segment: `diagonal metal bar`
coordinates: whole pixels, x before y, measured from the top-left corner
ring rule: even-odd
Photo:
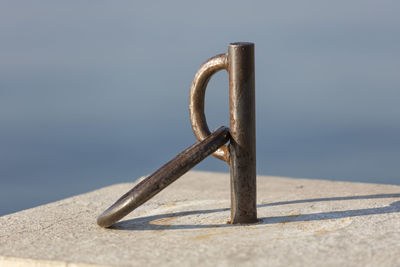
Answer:
[[[229,128],[222,126],[203,140],[194,144],[186,149],[138,184],[124,195],[98,217],[97,222],[100,227],[109,227],[121,219],[135,209],[150,199],[180,177],[189,170],[226,143],[230,139]]]

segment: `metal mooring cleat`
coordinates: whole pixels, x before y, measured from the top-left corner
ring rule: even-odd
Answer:
[[[212,154],[216,157],[228,163],[230,167],[231,185],[231,218],[230,223],[235,224],[257,222],[256,198],[256,148],[255,125],[255,82],[254,59],[254,43],[229,43],[227,54],[219,54],[205,62],[199,69],[194,78],[190,89],[189,108],[192,127],[198,142],[189,147],[138,184],[118,200],[98,217],[97,222],[101,227],[109,227],[161,191],[205,158]],[[208,83],[213,74],[224,68],[229,74],[229,93],[230,129],[223,126],[211,133],[207,125],[204,109],[205,92]],[[228,146],[224,145],[230,141]]]

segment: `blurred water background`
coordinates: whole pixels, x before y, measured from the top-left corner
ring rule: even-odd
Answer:
[[[210,57],[225,52],[229,42],[250,41],[256,43],[257,151],[258,174],[378,183],[399,184],[400,132],[400,15],[400,2],[383,0],[327,1],[53,1],[1,1],[0,6],[0,215],[46,203],[115,183],[130,181],[152,172],[195,141],[189,121],[188,98],[190,83],[200,64]],[[206,113],[211,130],[228,123],[228,76],[221,71],[211,80],[206,97]],[[195,168],[201,170],[228,172],[227,164],[210,157]]]

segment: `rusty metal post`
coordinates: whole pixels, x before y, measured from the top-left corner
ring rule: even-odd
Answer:
[[[193,130],[196,137],[200,141],[207,137],[210,133],[206,120],[204,109],[205,93],[207,85],[213,74],[220,70],[225,69],[229,74],[229,91],[230,129],[231,137],[229,147],[223,146],[212,155],[230,164],[231,176],[231,223],[253,223],[257,221],[256,202],[256,152],[255,119],[255,81],[254,58],[254,44],[241,42],[239,43],[230,43],[227,54],[221,54],[211,58],[201,65],[193,80],[190,91],[189,105],[190,117]]]
[[[179,154],[124,195],[98,217],[98,226],[109,227],[133,210],[144,203],[165,188],[206,157],[211,154],[229,164],[231,172],[231,224],[257,223],[256,196],[256,144],[255,121],[255,81],[254,58],[254,43],[230,43],[227,54],[221,54],[209,59],[198,70],[192,82],[189,100],[189,108],[192,127],[196,137],[199,141]],[[204,111],[205,91],[211,76],[221,69],[227,70],[229,74],[229,91],[230,129],[222,126],[212,134],[208,128]],[[230,146],[223,145],[230,139]]]
[[[231,137],[229,146],[231,178],[231,223],[253,223],[257,221],[256,198],[256,143],[255,120],[255,81],[254,58],[254,44],[250,43],[231,43],[228,48],[229,94],[230,122],[230,131]]]

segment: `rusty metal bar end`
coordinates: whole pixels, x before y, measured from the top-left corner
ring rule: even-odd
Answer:
[[[195,166],[205,158],[213,153],[230,139],[229,128],[222,126],[208,136],[202,141],[197,142],[183,151],[145,179],[139,183],[100,215],[97,220],[98,225],[105,228],[111,226],[135,209],[150,199]]]

